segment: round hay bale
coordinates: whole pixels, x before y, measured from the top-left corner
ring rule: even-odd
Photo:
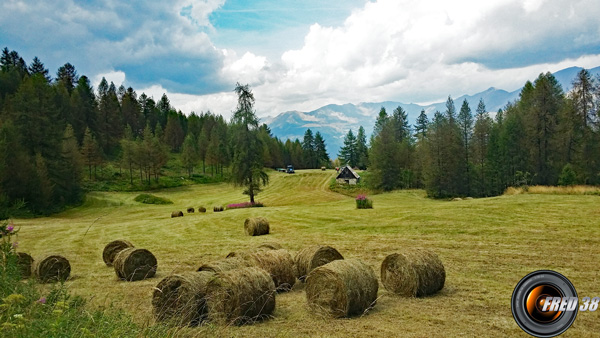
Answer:
[[[419,279],[413,266],[409,260],[405,255],[394,253],[386,257],[382,263],[380,273],[383,286],[389,291],[402,296],[409,297],[415,297],[417,293]]]
[[[200,213],[204,213],[206,212],[206,208],[202,206],[198,208],[198,210]]]
[[[19,268],[21,275],[22,278],[27,278],[31,277],[32,271],[33,260],[32,256],[26,253],[22,252],[18,252],[16,253],[17,257],[17,264]]]
[[[378,282],[375,274],[372,268],[359,260],[353,259],[346,260],[337,260],[319,267],[311,271],[306,279],[306,298],[311,309],[331,316],[335,318],[346,317],[363,313],[374,306],[377,298],[378,286]]]
[[[382,283],[387,290],[401,295],[422,297],[434,294],[443,288],[445,281],[445,269],[440,259],[434,252],[424,249],[416,249],[403,252],[399,254],[392,254],[385,258],[381,267],[381,277]],[[411,273],[411,268],[414,273]]]
[[[196,210],[192,207],[188,207],[187,209],[187,213],[194,213],[195,211]]]
[[[202,272],[187,272],[180,274],[171,275],[166,277],[158,283],[153,292],[152,303],[154,315],[157,321],[177,320],[177,324],[184,326],[195,326],[199,324],[207,318],[206,297],[206,288],[208,281],[215,275],[211,272],[204,271]]]
[[[114,240],[106,245],[103,251],[103,260],[107,266],[112,266],[115,258],[119,252],[125,249],[134,247],[133,244],[128,241],[124,240]]]
[[[224,207],[222,206],[214,206],[213,208],[213,212],[220,212],[224,211]]]
[[[207,296],[206,301],[210,320],[218,323],[238,325],[247,324],[270,317],[274,310],[276,290],[273,281],[267,272],[261,269],[253,267],[249,267],[217,273],[208,283],[207,288]]]
[[[255,218],[247,218],[244,223],[244,228],[247,235],[253,236],[257,236],[269,234],[270,229],[268,220],[263,217],[257,217]]]
[[[65,257],[58,255],[49,255],[37,261],[34,269],[36,277],[43,283],[62,281],[65,281],[69,276],[71,271],[71,267],[69,261]]]
[[[173,211],[171,214],[171,218],[179,217],[183,217],[183,212],[181,211]]]
[[[282,249],[282,247],[279,243],[273,242],[265,242],[261,244],[256,248],[260,249],[275,250]]]
[[[232,252],[228,255],[228,259],[232,259],[238,257],[250,262],[253,266],[258,267],[268,272],[273,280],[277,291],[283,292],[291,289],[295,283],[296,279],[293,259],[290,253],[286,249],[270,250],[266,250]]]
[[[452,201],[462,201],[462,198],[456,197],[457,198],[453,198]]]
[[[329,246],[324,246],[317,245],[305,248],[298,252],[294,259],[296,270],[296,276],[303,282],[309,272],[318,267],[333,261],[336,260],[341,260],[345,258],[334,248]]]
[[[133,248],[127,248],[118,253],[113,263],[116,274],[120,279],[128,281],[137,281],[152,277],[155,275],[157,268],[157,261],[154,255],[149,251],[145,249]]]
[[[205,264],[199,267],[197,271],[207,271],[215,273],[219,272],[223,272],[232,270],[247,267],[251,267],[252,265],[251,263],[245,260],[240,257],[234,257],[232,258],[228,258],[215,261]]]

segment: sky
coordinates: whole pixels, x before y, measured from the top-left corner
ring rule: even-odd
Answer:
[[[186,0],[164,1],[69,0],[35,1],[1,0],[0,5],[0,47],[15,50],[29,63],[36,55],[54,75],[57,69],[66,62],[73,64],[80,75],[87,75],[96,87],[102,77],[158,99],[166,92],[174,107],[186,113],[210,111],[228,117],[236,105],[235,86],[237,82],[251,85],[256,101],[256,112],[259,117],[273,116],[289,110],[310,111],[328,104],[393,101],[408,103],[428,103],[444,101],[449,94],[454,97],[480,92],[492,86],[510,91],[515,90],[542,72],[555,71],[574,66],[592,68],[600,66],[600,4],[597,0],[396,0],[296,1]]]

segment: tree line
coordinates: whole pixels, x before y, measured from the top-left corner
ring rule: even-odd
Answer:
[[[535,184],[546,185],[600,184],[600,134],[599,127],[600,79],[594,79],[586,69],[579,72],[573,82],[573,89],[566,94],[552,73],[542,73],[533,83],[528,81],[522,89],[519,99],[494,114],[487,112],[484,101],[480,100],[474,114],[466,99],[458,111],[452,98],[448,96],[445,112],[436,111],[430,121],[425,111],[421,112],[413,128],[408,125],[406,114],[400,106],[389,116],[383,107],[377,119],[367,151],[365,146],[364,129],[359,129],[358,138],[351,131],[347,134],[339,157],[342,162],[361,169],[368,168],[372,173],[372,183],[377,189],[388,190],[403,188],[425,188],[430,196],[441,198],[459,196],[490,196],[502,194],[507,187]]]
[[[174,108],[165,94],[157,101],[143,93],[139,97],[133,88],[117,87],[103,78],[97,89],[93,88],[87,76],[79,76],[74,66],[68,63],[59,68],[54,78],[37,56],[28,66],[18,52],[3,48],[0,58],[0,209],[23,201],[27,209],[34,213],[49,213],[81,202],[83,195],[82,180],[98,180],[97,169],[107,162],[117,163],[125,170],[132,184],[136,179],[143,184],[158,181],[171,153],[176,153],[190,176],[197,173],[225,176],[234,161],[237,121],[227,121],[221,116],[210,112],[186,115]],[[324,141],[318,132],[312,139],[308,130],[303,140],[281,140],[273,136],[267,125],[262,123],[255,131],[260,142],[259,157],[263,166],[276,168],[291,164],[298,168],[316,168],[328,161]]]

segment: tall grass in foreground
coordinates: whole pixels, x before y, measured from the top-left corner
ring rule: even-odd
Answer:
[[[85,306],[86,300],[79,296],[72,296],[63,283],[53,285],[44,292],[39,292],[37,283],[32,277],[28,280],[23,280],[17,261],[16,249],[18,245],[13,239],[17,232],[12,225],[4,221],[0,226],[0,337],[129,337],[152,336],[166,336],[176,334],[163,326],[141,326],[134,322],[132,318],[122,310],[111,308],[103,310],[90,310]]]
[[[600,187],[595,186],[577,185],[572,186],[536,186],[514,187],[510,187],[505,190],[504,195],[515,195],[527,193],[532,194],[545,194],[568,195],[596,195],[600,196]]]

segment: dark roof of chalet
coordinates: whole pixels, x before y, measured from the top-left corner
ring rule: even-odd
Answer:
[[[353,178],[358,179],[361,177],[348,165],[342,168],[341,168],[340,172],[336,178],[337,179],[341,178],[344,179],[348,179]]]

